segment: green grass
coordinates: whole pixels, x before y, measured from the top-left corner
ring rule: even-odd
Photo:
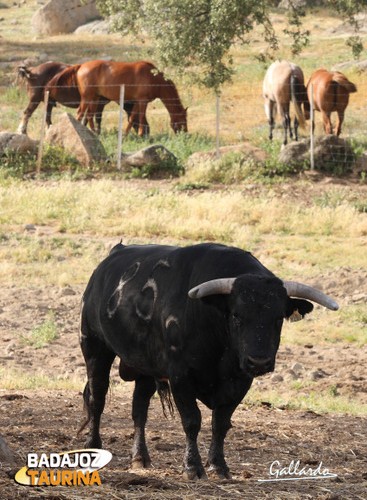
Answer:
[[[367,416],[367,405],[360,402],[350,397],[338,395],[335,387],[331,386],[328,390],[312,390],[311,386],[307,390],[300,394],[296,391],[290,391],[286,394],[282,394],[280,390],[274,390],[264,391],[261,389],[252,388],[242,403],[246,406],[261,406],[262,402],[270,403],[272,407],[284,409],[313,411],[317,413],[347,414],[357,416]]]
[[[21,341],[25,344],[34,347],[35,349],[39,349],[46,346],[55,340],[58,336],[57,326],[55,320],[54,313],[51,311],[47,316],[45,320],[39,325],[35,327],[27,334],[21,336]]]

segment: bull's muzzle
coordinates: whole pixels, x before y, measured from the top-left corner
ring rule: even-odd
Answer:
[[[251,376],[259,376],[274,370],[274,363],[272,357],[263,358],[265,357],[256,357],[248,356],[247,363],[247,370]]]

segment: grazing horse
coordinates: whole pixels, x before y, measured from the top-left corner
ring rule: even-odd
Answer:
[[[339,136],[341,132],[341,128],[344,118],[344,113],[349,101],[349,94],[357,91],[357,87],[351,82],[341,73],[336,71],[332,72],[325,69],[317,69],[311,76],[307,84],[307,91],[309,103],[313,102],[314,109],[321,112],[325,134],[332,134],[333,130],[331,120],[331,113],[336,111],[338,116],[335,135]],[[305,115],[309,120],[309,115],[310,105],[308,104],[305,111]],[[314,123],[311,125],[314,127]]]
[[[182,104],[176,88],[173,82],[165,79],[164,75],[151,63],[143,61],[131,63],[97,60],[74,66],[64,71],[64,76],[68,75],[70,84],[73,80],[78,86],[81,97],[77,118],[81,121],[85,115],[92,129],[93,119],[98,101],[101,97],[118,103],[120,99],[120,86],[125,85],[124,97],[126,101],[135,102],[126,130],[127,135],[135,122],[139,124],[138,134],[141,136],[147,133],[146,111],[148,103],[158,98],[163,102],[170,115],[172,129],[176,132],[187,131],[187,113]]]
[[[26,81],[26,89],[29,97],[29,101],[28,105],[24,111],[22,119],[17,130],[19,134],[26,134],[29,120],[40,103],[44,101],[45,91],[49,90],[49,98],[46,111],[46,122],[47,126],[51,126],[51,116],[53,108],[59,103],[65,106],[73,108],[78,108],[80,104],[80,94],[76,85],[64,86],[59,82],[59,77],[63,71],[72,66],[59,62],[49,61],[33,68],[22,65],[18,67],[18,76]],[[97,105],[96,115],[97,131],[100,133],[103,107],[109,102],[107,99],[100,99]],[[123,107],[130,117],[134,103],[126,102]],[[133,124],[136,130],[137,125]]]
[[[275,126],[275,120],[276,110],[281,115],[284,129],[284,139],[283,144],[287,145],[287,136],[288,130],[291,140],[293,137],[290,115],[290,103],[292,100],[295,111],[294,126],[295,140],[298,140],[298,126],[305,127],[305,118],[302,110],[302,106],[307,99],[306,89],[304,83],[304,76],[300,67],[290,62],[284,60],[282,61],[276,61],[270,65],[265,75],[263,83],[263,96],[265,100],[265,111],[269,124],[269,139],[272,140],[273,136],[273,130]]]

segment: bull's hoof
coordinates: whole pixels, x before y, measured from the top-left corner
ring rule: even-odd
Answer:
[[[222,466],[216,466],[212,464],[208,469],[208,473],[213,473],[218,479],[223,480],[228,480],[232,479],[232,477],[228,468],[226,465]]]
[[[202,468],[198,469],[194,468],[186,468],[183,473],[183,477],[184,479],[189,481],[200,480],[207,480],[207,476],[205,470]]]
[[[102,449],[102,442],[100,438],[88,438],[85,442],[84,447],[87,449],[93,448],[98,449]]]
[[[131,461],[131,468],[132,470],[143,469],[147,469],[152,467],[152,464],[150,459],[147,459],[137,458]]]

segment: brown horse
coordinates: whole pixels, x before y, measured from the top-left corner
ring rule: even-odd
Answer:
[[[26,134],[29,120],[32,115],[39,105],[44,99],[44,89],[47,84],[56,74],[65,69],[69,65],[59,62],[49,61],[34,67],[29,67],[25,65],[18,66],[18,77],[26,81],[26,88],[29,99],[29,103],[23,113],[23,116],[17,130],[21,134]],[[47,108],[46,115],[46,122],[48,126],[51,124],[51,115],[53,107],[57,104],[50,98]],[[77,101],[73,107],[78,107],[80,99],[79,92],[76,101]],[[74,102],[74,97],[70,96],[70,101]]]
[[[276,110],[281,115],[283,123],[284,133],[284,139],[283,144],[287,145],[287,134],[289,130],[290,139],[293,139],[293,133],[291,125],[290,112],[290,102],[292,101],[295,111],[294,126],[295,140],[298,140],[298,126],[305,127],[305,118],[302,110],[302,106],[307,99],[306,89],[304,83],[304,76],[300,67],[290,62],[284,61],[276,61],[270,65],[265,75],[263,83],[263,96],[265,100],[265,111],[269,124],[269,139],[272,140],[275,123],[275,118]]]
[[[125,85],[124,99],[135,103],[126,129],[126,135],[130,130],[134,123],[139,123],[138,134],[143,135],[147,133],[146,111],[148,103],[157,98],[161,99],[170,114],[172,128],[175,132],[182,131],[187,131],[187,113],[182,104],[176,88],[172,81],[165,79],[163,73],[159,72],[153,64],[142,61],[130,63],[96,60],[74,66],[63,72],[68,81],[70,86],[73,82],[78,85],[81,99],[77,117],[81,121],[85,115],[91,127],[93,127],[93,119],[99,99],[103,98],[118,103],[120,98],[120,86]]]
[[[349,94],[357,91],[356,86],[346,78],[346,76],[339,72],[331,72],[325,69],[317,69],[311,76],[307,84],[307,90],[309,102],[313,101],[314,109],[321,112],[325,134],[333,134],[331,119],[331,113],[336,111],[338,115],[336,129],[336,136],[340,136],[341,128],[344,118],[344,113],[349,101]],[[305,112],[307,120],[309,117],[309,104]],[[311,125],[314,127],[314,123]]]
[[[17,130],[21,134],[26,134],[29,120],[40,103],[44,101],[45,91],[49,90],[49,98],[46,111],[46,123],[48,127],[52,124],[51,117],[53,108],[59,103],[65,106],[73,108],[78,108],[80,104],[80,94],[77,85],[64,86],[59,83],[59,78],[63,71],[71,66],[61,62],[50,61],[34,67],[29,67],[22,65],[18,67],[18,76],[26,81],[26,89],[29,97],[29,101]],[[102,112],[105,106],[109,101],[103,98],[98,101],[96,112],[97,131],[100,132],[101,128]],[[124,109],[130,117],[134,103],[128,102],[124,102]],[[132,125],[137,131],[137,123]]]

